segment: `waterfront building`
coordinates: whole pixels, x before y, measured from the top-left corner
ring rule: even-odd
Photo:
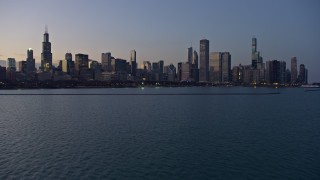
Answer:
[[[193,49],[194,48],[190,47],[188,49],[188,63],[191,64],[193,63]]]
[[[0,82],[5,82],[6,80],[6,67],[4,67],[0,66]]]
[[[306,84],[307,83],[306,80],[307,79],[306,76],[307,76],[306,73],[306,69],[304,64],[300,64],[299,73],[298,82],[301,84]]]
[[[153,62],[152,65],[152,70],[154,73],[158,73],[159,71],[158,63],[157,62]]]
[[[191,65],[190,76],[190,80],[195,82],[199,82],[199,69],[198,64],[199,60],[198,59],[198,55],[197,51],[193,51],[192,63]]]
[[[222,71],[222,53],[220,52],[211,52],[210,55],[210,69],[209,67],[210,73],[210,81],[217,84],[221,83]]]
[[[200,62],[199,77],[199,81],[202,82],[208,82],[209,74],[209,40],[205,39],[201,39],[203,40],[200,40]]]
[[[71,53],[66,53],[65,56],[65,60],[62,60],[61,69],[64,73],[66,73],[72,76],[76,75],[75,74],[75,64],[73,60],[72,55]]]
[[[286,75],[287,77],[286,66],[286,62],[284,61],[280,61],[280,78],[279,83],[282,84],[286,84],[287,80],[287,79]]]
[[[85,79],[89,76],[85,75],[87,72],[88,68],[89,56],[86,54],[76,54],[75,57],[75,73],[77,77],[78,77],[82,76],[83,78],[81,79]]]
[[[240,67],[240,75],[241,73],[240,79],[242,75],[242,78],[244,80],[240,82],[243,82],[245,84],[254,84],[252,85],[259,84],[260,82],[260,71],[259,69],[255,69],[251,66],[253,65],[246,65],[242,66],[238,66]]]
[[[167,78],[165,79],[168,81],[172,82],[176,80],[176,67],[172,64],[171,64],[167,66],[164,66],[164,73]]]
[[[16,62],[14,58],[8,58],[7,61],[6,77],[6,80],[9,81],[15,81],[16,73]]]
[[[36,71],[35,64],[35,60],[33,55],[33,51],[32,48],[29,48],[27,51],[26,66],[27,66],[26,69],[28,75],[32,77],[35,75]]]
[[[146,71],[151,71],[151,63],[148,61],[143,61],[143,63],[141,65],[141,69],[145,70]]]
[[[73,61],[72,54],[73,53],[66,53],[65,56],[65,60],[69,61],[69,62]]]
[[[221,83],[229,83],[231,80],[231,54],[228,52],[224,52],[222,53],[221,54]]]
[[[63,72],[68,74],[69,73],[68,62],[66,59],[64,61],[63,59],[61,64],[62,68],[61,66],[62,73]]]
[[[286,76],[285,77],[286,71],[286,66],[284,61],[273,60],[271,61],[267,61],[266,68],[266,82],[269,84],[281,84],[285,82]]]
[[[52,57],[51,48],[51,44],[49,40],[49,34],[47,28],[47,26],[44,34],[44,38],[42,44],[41,62],[41,70],[44,71],[51,71],[52,69]]]
[[[111,65],[111,61],[112,57],[110,52],[106,52],[108,53],[102,53],[101,58],[102,70],[104,71],[111,72],[112,70]]]
[[[24,74],[28,73],[27,72],[27,62],[25,61],[19,61],[18,66],[18,71]]]
[[[294,84],[297,82],[298,73],[297,66],[297,59],[296,57],[292,57],[291,60],[291,83]]]
[[[136,56],[136,52],[135,50],[131,50],[130,53],[130,73],[132,76],[136,76],[137,64]]]
[[[187,62],[182,62],[178,63],[178,80],[182,82],[183,81],[190,81],[189,76],[190,78],[190,64]]]
[[[16,69],[16,63],[15,58],[8,58],[7,61],[7,69]]]
[[[240,78],[241,73],[240,72],[240,67],[238,66],[234,66],[232,69],[232,82],[235,84],[239,84],[241,79]]]

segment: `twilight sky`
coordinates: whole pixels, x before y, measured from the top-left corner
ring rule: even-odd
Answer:
[[[100,61],[102,52],[111,52],[114,57],[129,59],[129,51],[136,48],[138,63],[147,60],[153,62],[164,59],[165,64],[176,63],[187,60],[187,48],[192,45],[195,50],[199,51],[199,41],[203,38],[210,40],[210,51],[229,51],[232,56],[232,66],[240,64],[251,64],[251,38],[254,36],[258,38],[258,49],[262,54],[264,61],[276,59],[287,61],[287,68],[290,68],[290,60],[292,56],[296,56],[299,64],[304,63],[309,70],[309,82],[320,81],[320,56],[316,54],[320,52],[320,0],[314,0],[0,0],[0,59],[5,60],[9,57],[14,57],[18,61],[26,59],[26,52],[29,47],[33,48],[36,62],[40,62],[41,50],[41,44],[46,23],[48,25],[54,61],[63,59],[66,52],[89,54],[89,58]]]

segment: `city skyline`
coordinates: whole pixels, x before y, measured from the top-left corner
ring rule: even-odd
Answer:
[[[17,62],[26,59],[26,50],[32,47],[36,62],[40,64],[41,56],[41,42],[45,24],[48,24],[52,46],[53,62],[64,59],[65,52],[70,52],[74,55],[78,53],[88,54],[91,59],[101,61],[101,52],[111,52],[116,57],[130,60],[130,50],[135,49],[137,53],[137,61],[139,66],[144,61],[156,62],[162,59],[168,64],[187,61],[187,48],[191,46],[199,53],[199,40],[204,38],[210,40],[210,47],[209,52],[230,52],[232,56],[232,66],[240,64],[251,64],[251,40],[253,36],[259,39],[258,48],[265,61],[273,60],[286,61],[289,68],[291,57],[297,57],[298,65],[305,64],[309,71],[310,82],[319,81],[320,73],[317,69],[319,62],[316,53],[319,49],[320,38],[319,34],[320,26],[316,20],[319,14],[319,2],[310,0],[306,3],[305,1],[284,1],[280,2],[274,1],[267,2],[246,1],[242,2],[232,1],[225,2],[217,1],[205,1],[201,3],[191,2],[178,6],[178,1],[169,2],[141,1],[136,2],[126,1],[97,1],[93,2],[77,1],[68,1],[61,7],[62,1],[47,2],[35,1],[22,2],[18,1],[0,1],[0,11],[2,26],[0,33],[0,59],[15,58]],[[108,5],[105,11],[97,13],[92,11],[101,9],[101,5]],[[92,10],[87,15],[77,12],[77,10]],[[199,19],[202,15],[195,10],[203,8],[203,19]],[[50,7],[44,15],[40,16],[46,6]],[[117,14],[106,21],[105,20],[107,15]],[[207,12],[208,6],[214,4],[211,11]],[[35,5],[22,11],[29,4]],[[218,17],[219,12],[229,10]],[[263,7],[263,12],[254,7]],[[73,8],[69,8],[68,4],[74,4]],[[177,14],[176,10],[182,10],[182,12]],[[166,10],[162,15],[161,8]],[[277,2],[277,7],[272,6]]]

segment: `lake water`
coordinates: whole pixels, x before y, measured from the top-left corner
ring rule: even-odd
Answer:
[[[320,179],[320,92],[305,92],[301,89],[243,88],[237,87],[225,88],[191,87],[189,88],[77,89],[33,90],[1,90],[0,94],[98,94],[172,94],[170,95],[53,95],[0,95],[0,179],[309,179]],[[280,92],[280,94],[266,95],[242,95],[233,93],[267,93],[270,92]],[[225,93],[228,95],[191,95],[195,93]],[[179,93],[187,93],[190,95],[171,95]]]

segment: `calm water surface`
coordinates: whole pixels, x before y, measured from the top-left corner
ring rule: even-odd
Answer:
[[[32,94],[65,93],[70,94],[89,93],[132,93],[136,94],[169,93],[252,93],[281,92],[277,95],[225,95],[203,96],[192,95],[138,96],[29,96],[4,95],[0,96],[0,179],[320,179],[320,92],[305,92],[301,89],[237,88],[204,88],[197,87],[193,88],[98,89],[19,90],[0,90],[1,94],[15,93]]]

